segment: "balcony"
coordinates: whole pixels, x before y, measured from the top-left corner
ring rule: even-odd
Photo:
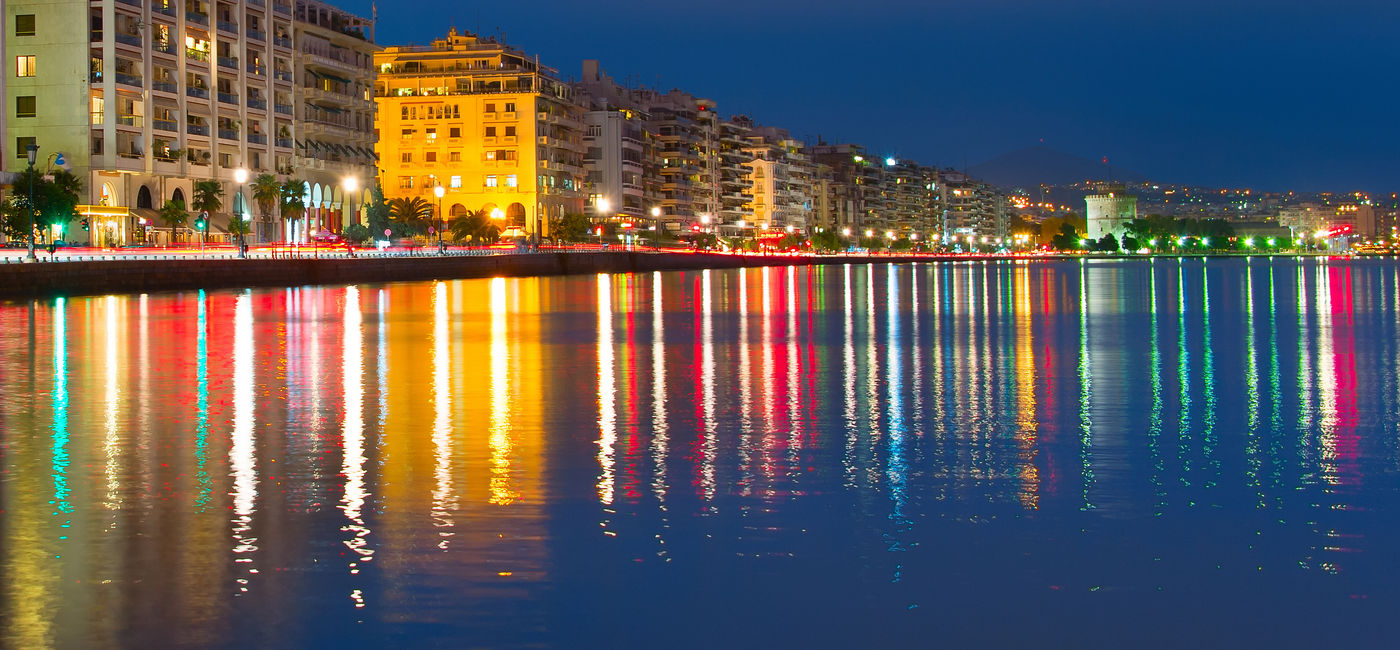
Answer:
[[[173,120],[155,119],[151,121],[154,129],[169,132],[178,133],[179,129],[178,123]]]
[[[237,35],[238,31],[238,25],[232,21],[217,20],[217,29],[226,32]]]
[[[117,72],[113,74],[117,83],[139,88],[143,85],[141,76],[127,73]]]
[[[252,29],[247,30],[247,35],[249,39],[262,42],[266,42],[266,35],[264,31]]]
[[[223,92],[217,92],[217,98],[220,103],[236,105],[240,102],[236,94]]]
[[[152,45],[152,50],[157,53],[169,55],[175,55],[177,52],[176,47],[173,43],[167,42],[157,42]]]
[[[124,44],[139,48],[143,45],[142,37],[138,34],[115,33],[114,36],[115,41],[118,43]]]
[[[154,91],[163,92],[171,94],[178,94],[178,87],[176,83],[168,81],[156,81],[152,83],[152,90]]]
[[[264,65],[250,62],[246,67],[247,72],[254,75],[261,76],[265,75],[266,69]]]
[[[287,115],[293,115],[293,106],[288,104],[283,104],[279,103],[274,105],[274,111],[277,113]]]
[[[266,111],[267,106],[266,100],[253,98],[251,97],[247,99],[247,106],[253,109]]]
[[[141,0],[118,0],[118,2],[140,8],[142,4]]]
[[[280,81],[293,82],[293,75],[291,71],[277,70],[279,71],[274,71],[274,78]]]
[[[292,49],[292,41],[290,38],[283,36],[274,36],[273,41],[274,45],[280,47],[288,49]]]
[[[267,141],[267,136],[263,134],[249,134],[247,137],[247,142],[253,144],[266,145]]]
[[[165,0],[152,0],[151,5],[152,13],[162,14],[171,17],[175,17],[177,13],[175,6]]]
[[[207,100],[209,96],[209,92],[207,88],[195,87],[191,86],[186,88],[186,96]]]
[[[265,3],[264,0],[248,0],[249,5],[261,8],[265,7]]]
[[[206,138],[209,134],[209,125],[202,125],[188,124],[186,127],[186,133],[190,135],[205,136]]]
[[[291,15],[292,12],[291,5],[279,2],[274,2],[274,10],[275,12],[287,15]]]
[[[294,145],[293,139],[289,138],[277,138],[275,141],[275,146],[279,148],[291,149]]]
[[[118,115],[116,122],[119,125],[139,128],[144,125],[143,116],[137,115]]]
[[[231,140],[235,141],[239,139],[239,132],[234,129],[219,128],[217,132],[220,139]]]
[[[236,70],[238,69],[238,60],[232,57],[218,56],[217,61],[218,66],[225,68]]]
[[[203,62],[208,62],[209,58],[209,52],[202,50],[186,47],[186,57],[191,60]]]
[[[209,23],[208,15],[198,12],[186,11],[186,22],[202,25],[207,27]]]

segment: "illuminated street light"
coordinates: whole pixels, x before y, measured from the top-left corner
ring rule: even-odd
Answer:
[[[897,160],[893,157],[887,157],[885,160],[885,164],[888,166],[893,166],[897,164]]]
[[[846,228],[842,228],[842,235],[846,237],[850,237],[851,231],[849,227],[844,227]]]
[[[437,231],[439,254],[445,254],[445,248],[442,237],[442,233],[444,222],[442,215],[442,199],[445,194],[445,188],[439,184],[434,187],[433,193],[437,199],[437,208],[436,212],[437,220]]]
[[[249,220],[246,203],[246,196],[244,192],[244,186],[248,177],[248,171],[244,168],[237,168],[234,173],[235,182],[239,185],[238,196],[238,202],[243,214],[241,215],[235,214],[233,218],[237,219],[241,218],[244,223],[244,227],[240,229],[239,236],[239,258],[246,258],[246,242],[245,238],[246,230],[246,224]]]

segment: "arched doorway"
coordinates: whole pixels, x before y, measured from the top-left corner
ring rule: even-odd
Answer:
[[[177,188],[173,191],[171,200],[180,203],[184,204],[185,202],[184,194],[180,188]]]
[[[138,191],[136,206],[138,208],[153,209],[153,204],[151,192],[147,186],[141,185]]]
[[[462,204],[458,203],[451,206],[448,212],[450,218],[454,219],[466,213],[467,209]]]
[[[524,228],[526,224],[526,211],[524,207],[521,203],[516,202],[511,204],[508,208],[506,214],[507,225],[511,226]]]

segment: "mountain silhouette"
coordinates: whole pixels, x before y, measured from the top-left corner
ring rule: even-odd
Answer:
[[[1023,188],[1028,190],[1042,184],[1055,185],[1064,185],[1091,180],[1110,180],[1130,183],[1146,181],[1146,177],[1136,172],[1107,165],[1102,162],[1062,152],[1042,144],[1008,153],[972,167],[967,170],[971,176],[1005,189]]]

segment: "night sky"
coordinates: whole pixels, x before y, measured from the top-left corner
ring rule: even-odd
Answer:
[[[910,0],[774,0],[687,2],[566,2],[557,0],[479,5],[455,0],[380,1],[379,44],[426,43],[450,26],[496,35],[576,79],[584,58],[597,58],[614,78],[668,90],[674,87],[718,102],[721,114],[746,113],[762,123],[785,127],[802,139],[865,143],[874,153],[913,158],[924,164],[959,167],[1039,144],[1136,171],[1157,181],[1276,190],[1400,190],[1400,94],[1396,82],[1400,45],[1400,2],[1231,1],[1039,0],[914,1]],[[347,9],[368,16],[370,0],[333,0]]]

